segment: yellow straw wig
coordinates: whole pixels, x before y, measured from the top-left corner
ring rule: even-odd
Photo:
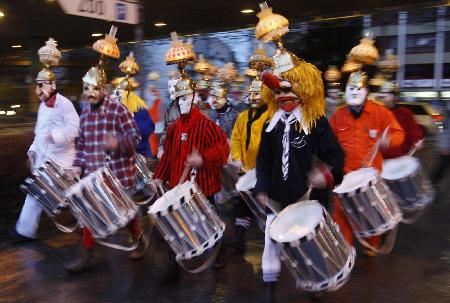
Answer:
[[[132,114],[136,112],[141,109],[147,109],[147,106],[145,102],[137,95],[133,92],[125,90],[123,94],[122,101],[122,102]]]
[[[281,74],[281,78],[288,81],[292,84],[292,92],[298,96],[300,100],[303,116],[305,120],[305,126],[311,129],[315,126],[316,120],[325,115],[325,110],[324,87],[320,71],[312,64],[308,63],[292,54],[291,54],[295,68]],[[262,96],[263,100],[267,101],[269,106],[268,110],[272,115],[277,109],[277,105],[275,101],[275,95],[269,87],[263,86]]]

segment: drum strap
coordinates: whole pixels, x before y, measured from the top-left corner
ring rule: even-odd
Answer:
[[[377,253],[383,254],[387,254],[391,252],[393,248],[396,241],[398,229],[398,224],[396,227],[388,231],[382,235],[383,237],[381,246],[377,248],[374,247],[369,243],[362,237],[355,235],[359,242],[365,247]]]
[[[57,228],[61,231],[65,233],[71,233],[75,231],[78,227],[78,222],[77,222],[72,226],[70,226],[68,227],[62,224],[57,222],[55,218],[53,218],[53,222]]]
[[[214,248],[214,250],[212,254],[207,258],[203,264],[198,267],[194,269],[188,269],[184,263],[183,264],[183,260],[177,260],[178,264],[185,270],[190,273],[196,274],[201,272],[209,268],[216,259],[217,258],[222,247],[222,241],[219,241],[217,245]]]
[[[115,249],[125,251],[131,251],[135,250],[138,246],[139,242],[139,238],[132,241],[134,242],[130,245],[132,246],[125,246],[118,244],[116,244],[105,241],[98,239],[94,240],[98,243],[104,246]]]

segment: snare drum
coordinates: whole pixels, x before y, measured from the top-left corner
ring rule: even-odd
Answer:
[[[76,182],[66,174],[64,173],[63,169],[49,159],[44,165],[35,170],[32,177],[26,179],[24,184],[21,185],[21,189],[26,193],[34,197],[48,216],[52,218],[60,214],[62,210],[68,206],[68,201],[65,195],[65,191]]]
[[[343,210],[347,219],[356,235],[362,237],[369,237],[383,234],[387,231],[395,228],[402,219],[402,214],[395,198],[389,188],[382,179],[378,177],[378,171],[373,168],[363,168],[344,175],[343,183],[334,189],[334,193],[338,196]]]
[[[429,180],[425,174],[418,159],[410,156],[404,156],[396,159],[385,160],[383,163],[383,168],[382,177],[389,186],[392,191],[397,195],[400,208],[404,211],[415,211],[423,208],[430,204],[434,200],[435,193]]]
[[[328,213],[317,201],[308,201],[298,202],[287,207],[278,214],[270,226],[269,233],[271,238],[282,245],[282,258],[287,259],[288,267],[295,279],[297,286],[305,290],[314,292],[325,291],[333,291],[343,286],[348,279],[355,262],[355,249],[345,241],[337,226]]]
[[[186,181],[167,192],[152,205],[148,212],[149,216],[154,220],[157,227],[176,255],[176,260],[187,260],[200,255],[206,250],[212,247],[222,238],[225,227],[225,223],[220,218],[217,214],[213,206],[209,202],[199,188],[196,183],[190,181]]]
[[[115,233],[119,229],[125,226],[129,221],[135,217],[139,208],[134,202],[122,186],[117,178],[113,174],[109,168],[104,167],[88,175],[67,190],[66,195],[69,198],[72,211],[82,225],[90,230],[94,238],[105,238]]]

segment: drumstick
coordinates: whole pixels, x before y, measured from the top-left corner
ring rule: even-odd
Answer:
[[[178,184],[182,184],[185,180],[191,168],[191,166],[187,164],[186,165],[184,169],[180,178],[180,180]]]
[[[412,157],[414,153],[418,150],[418,146],[422,145],[422,144],[424,141],[424,139],[420,139],[422,140],[417,141],[411,150],[409,151],[408,156]]]
[[[378,152],[382,141],[385,137],[390,128],[390,125],[388,125],[382,134],[373,147],[373,148],[370,154],[369,160],[365,166],[366,167],[371,167],[372,164]]]

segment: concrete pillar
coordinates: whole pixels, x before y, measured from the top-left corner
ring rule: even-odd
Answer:
[[[445,40],[445,23],[446,7],[439,7],[437,9],[436,32],[435,54],[434,67],[434,80],[435,78],[434,88],[439,91],[441,90],[441,81],[443,77],[444,54]]]
[[[405,62],[406,46],[407,24],[407,11],[400,11],[398,15],[398,28],[397,51],[397,55],[400,66],[399,70],[397,73],[397,81],[402,88],[403,86],[403,82],[405,75]]]

